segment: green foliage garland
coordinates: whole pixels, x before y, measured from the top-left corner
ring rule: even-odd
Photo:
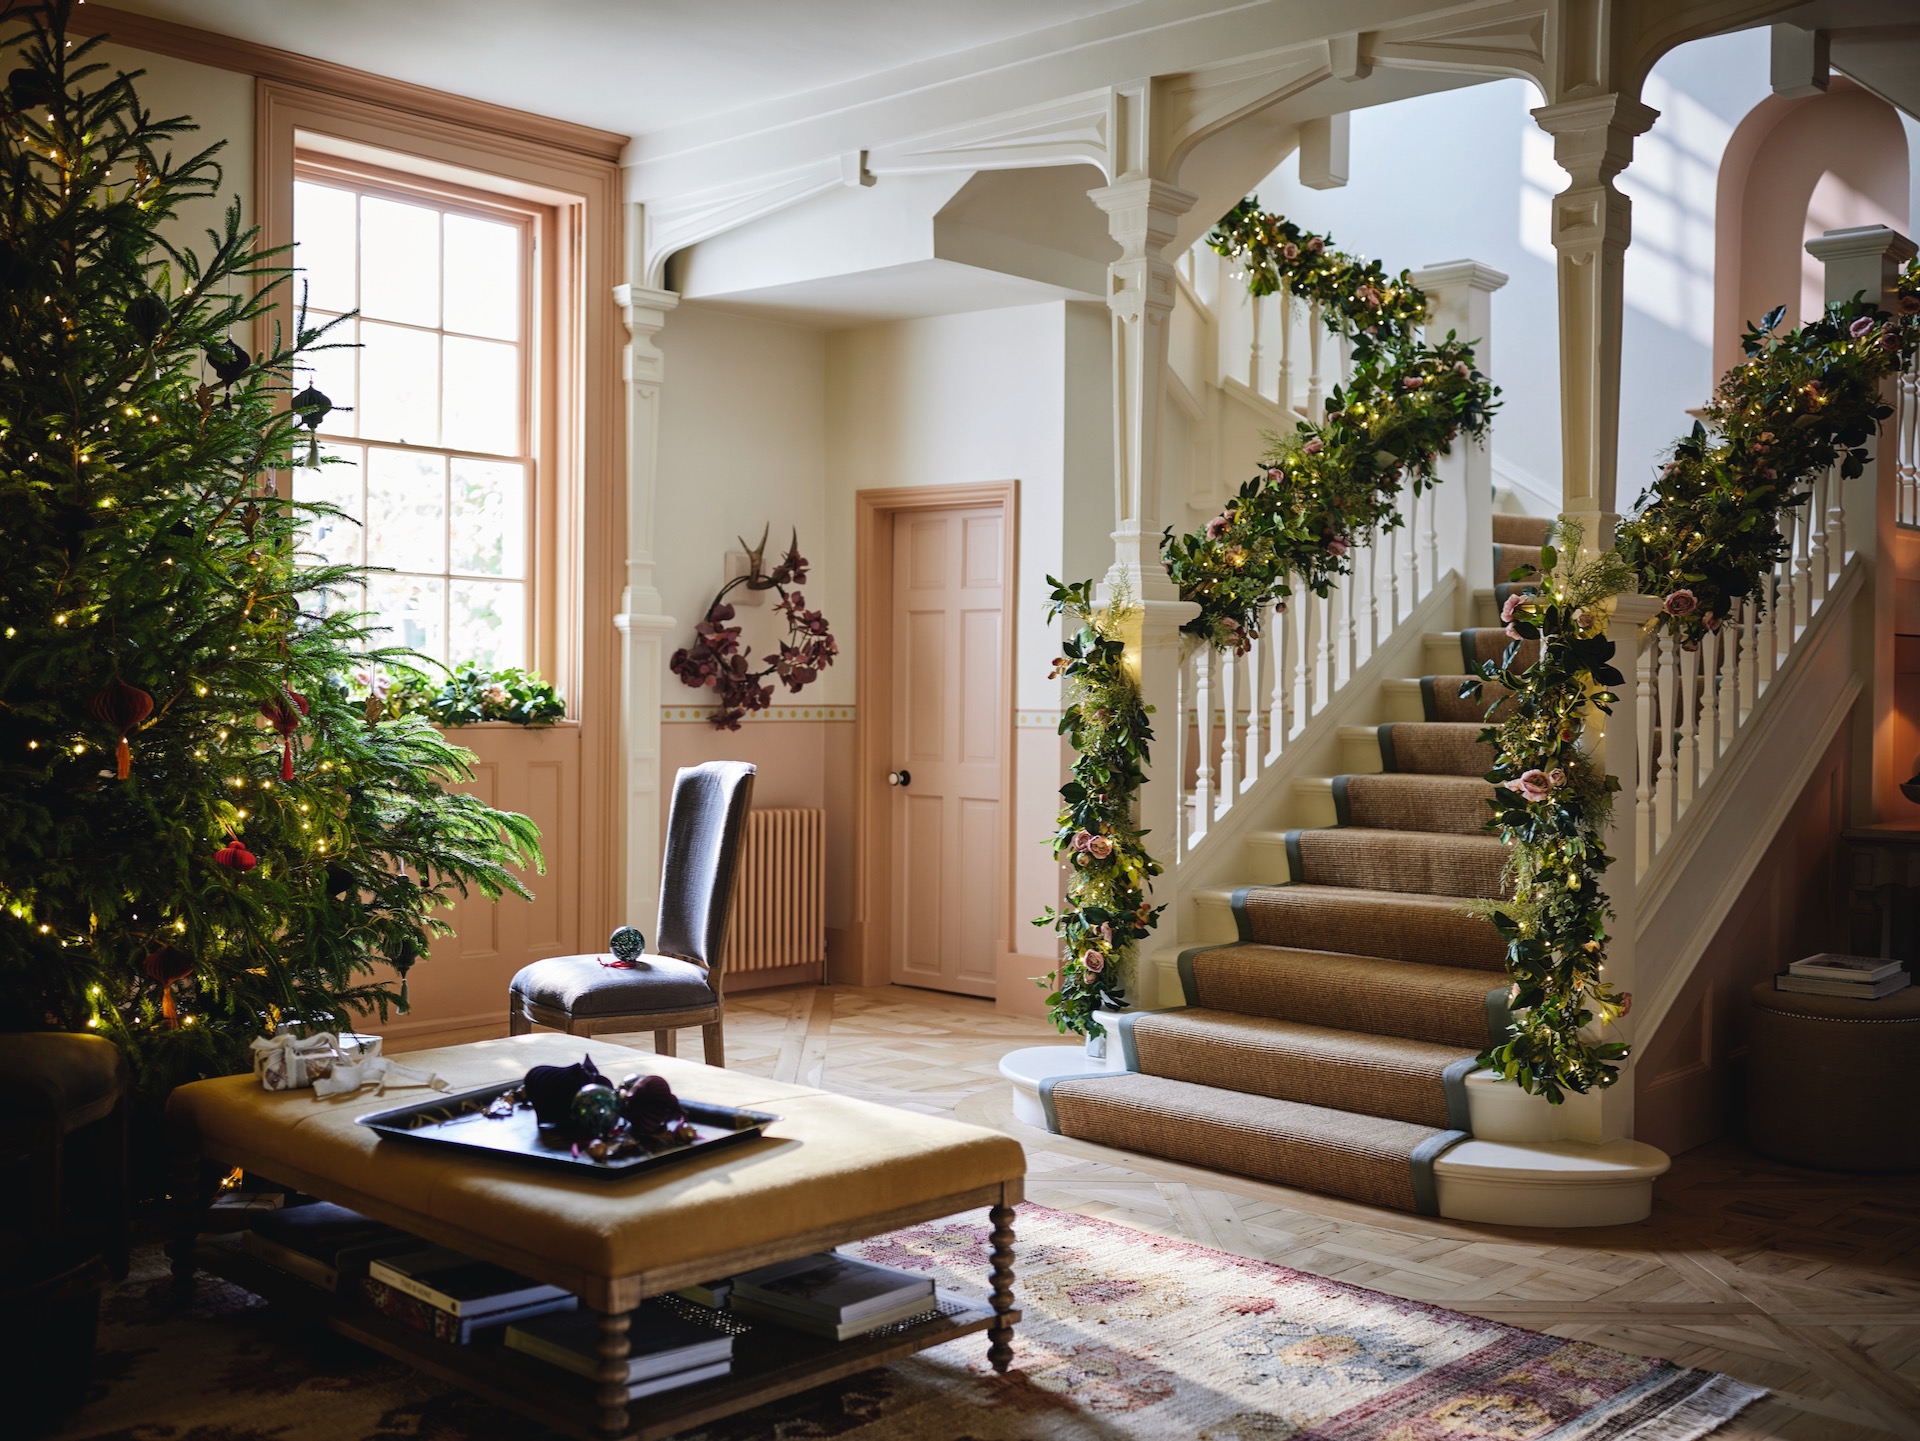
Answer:
[[[1148,885],[1162,868],[1146,850],[1133,803],[1143,781],[1153,734],[1137,680],[1127,664],[1124,630],[1135,617],[1127,596],[1115,595],[1104,609],[1094,606],[1090,581],[1068,586],[1051,577],[1050,621],[1065,616],[1074,623],[1053,673],[1065,679],[1065,704],[1059,729],[1077,752],[1053,839],[1054,856],[1071,866],[1066,898],[1060,912],[1050,907],[1033,924],[1055,930],[1065,959],[1038,982],[1047,989],[1050,1015],[1061,1033],[1088,1034],[1095,1010],[1126,1005],[1123,969],[1165,908],[1151,905]]]
[[[1474,366],[1473,348],[1451,332],[1436,345],[1420,338],[1428,300],[1404,272],[1389,277],[1378,261],[1360,262],[1284,218],[1261,211],[1251,197],[1225,216],[1208,239],[1214,251],[1244,265],[1249,291],[1258,297],[1279,290],[1320,302],[1322,323],[1352,342],[1352,375],[1328,397],[1323,419],[1301,421],[1290,436],[1271,436],[1263,468],[1204,530],[1163,540],[1163,556],[1183,598],[1201,606],[1184,630],[1220,648],[1241,654],[1257,639],[1264,608],[1291,595],[1291,576],[1322,597],[1337,577],[1351,572],[1350,552],[1356,544],[1402,524],[1398,501],[1405,486],[1418,495],[1436,483],[1435,462],[1462,432],[1477,439],[1487,433],[1498,392]]]
[[[1920,264],[1910,263],[1900,277],[1897,315],[1857,298],[1784,335],[1776,333],[1783,311],[1775,310],[1746,336],[1746,358],[1721,380],[1702,424],[1679,443],[1612,551],[1582,565],[1574,558],[1581,537],[1562,526],[1561,549],[1545,548],[1538,590],[1508,599],[1504,615],[1511,637],[1541,640],[1541,658],[1527,670],[1514,670],[1517,645],[1481,673],[1513,692],[1509,713],[1483,735],[1496,746],[1494,827],[1511,849],[1506,871],[1514,899],[1481,908],[1507,941],[1515,1024],[1508,1040],[1482,1055],[1481,1064],[1550,1101],[1615,1083],[1626,1045],[1587,1039],[1586,1028],[1624,1015],[1632,1001],[1602,979],[1610,911],[1599,881],[1610,861],[1602,841],[1617,784],[1588,759],[1581,744],[1590,712],[1610,712],[1622,683],[1604,627],[1614,596],[1632,589],[1663,599],[1649,630],[1665,629],[1689,649],[1722,624],[1735,602],[1769,603],[1766,579],[1786,551],[1779,520],[1811,497],[1813,479],[1834,463],[1847,478],[1862,474],[1876,426],[1891,413],[1880,397],[1883,379],[1910,361],[1920,340]]]
[[[406,652],[369,650],[358,620],[315,599],[363,579],[353,568],[311,564],[298,548],[317,509],[287,502],[272,482],[300,453],[297,366],[325,338],[302,322],[258,356],[237,343],[287,290],[288,274],[241,224],[237,203],[197,254],[169,237],[182,202],[219,193],[218,146],[179,159],[171,148],[194,127],[144,110],[130,78],[99,64],[96,40],[66,40],[67,3],[0,6],[7,83],[0,95],[0,598],[0,1028],[98,1030],[123,1044],[149,1099],[185,1079],[247,1069],[247,1041],[289,1015],[327,1027],[405,999],[375,966],[409,966],[446,927],[438,914],[456,895],[525,892],[510,868],[539,862],[534,824],[445,787],[468,776],[470,757],[417,716],[371,723],[339,678],[359,660],[405,664]]]
[[[404,666],[394,670],[368,664],[356,666],[347,678],[349,693],[365,707],[370,718],[392,718],[412,714],[423,715],[437,726],[455,726],[487,722],[505,722],[532,728],[550,726],[565,716],[565,701],[557,690],[533,672],[513,667],[492,668],[465,661],[437,683],[420,669]]]
[[[1183,630],[1205,643],[1242,653],[1255,642],[1266,605],[1288,598],[1292,575],[1321,595],[1352,567],[1347,554],[1358,538],[1401,525],[1397,502],[1403,485],[1419,493],[1436,482],[1434,463],[1462,431],[1477,438],[1487,431],[1497,392],[1473,366],[1473,349],[1451,333],[1438,345],[1420,339],[1428,301],[1407,277],[1339,253],[1325,238],[1260,209],[1252,196],[1223,218],[1209,240],[1216,252],[1243,263],[1250,292],[1258,297],[1280,289],[1320,303],[1323,324],[1352,342],[1353,376],[1329,396],[1324,419],[1272,440],[1263,469],[1203,532],[1163,539],[1163,558],[1183,597],[1201,608]],[[1068,615],[1079,624],[1054,672],[1068,681],[1061,727],[1077,753],[1053,842],[1055,855],[1073,865],[1065,904],[1035,920],[1059,933],[1064,960],[1042,980],[1056,1027],[1085,1034],[1095,1008],[1125,1003],[1121,972],[1162,914],[1147,898],[1150,881],[1161,869],[1144,848],[1135,818],[1151,734],[1136,679],[1126,668],[1121,630],[1129,618],[1123,597],[1102,613],[1093,606],[1090,581],[1068,586],[1053,580],[1049,620]]]

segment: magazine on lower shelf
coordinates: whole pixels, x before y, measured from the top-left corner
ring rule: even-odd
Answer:
[[[334,1203],[315,1202],[262,1213],[243,1237],[243,1247],[251,1254],[280,1270],[329,1290],[338,1290],[343,1274],[350,1281],[365,1273],[373,1258],[420,1248],[419,1238]]]
[[[370,1276],[454,1316],[467,1318],[493,1314],[569,1295],[562,1287],[539,1283],[489,1262],[481,1261],[440,1246],[384,1256],[369,1263]]]
[[[492,1333],[512,1323],[527,1321],[550,1313],[569,1310],[577,1306],[577,1298],[569,1293],[477,1317],[457,1316],[369,1275],[361,1280],[362,1293],[377,1311],[402,1325],[450,1344],[468,1345],[483,1333]]]
[[[929,1277],[831,1252],[804,1256],[735,1276],[731,1294],[732,1307],[792,1315],[839,1326],[873,1320],[884,1314],[897,1318],[901,1308],[917,1301],[922,1312],[933,1307],[934,1285]]]
[[[627,1383],[629,1387],[668,1377],[677,1385],[704,1378],[717,1365],[721,1375],[730,1367],[734,1342],[733,1331],[693,1318],[690,1307],[683,1309],[656,1302],[644,1303],[631,1314],[628,1331]],[[507,1327],[503,1340],[508,1347],[578,1375],[594,1380],[599,1363],[600,1322],[596,1315],[576,1309],[515,1323]]]
[[[936,1313],[939,1308],[932,1294],[903,1301],[883,1312],[875,1313],[854,1321],[836,1322],[828,1317],[806,1314],[789,1309],[771,1306],[736,1293],[730,1308],[733,1314],[762,1321],[838,1341],[850,1340],[891,1325]]]

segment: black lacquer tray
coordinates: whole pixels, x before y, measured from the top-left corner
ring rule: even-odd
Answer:
[[[682,1110],[699,1135],[692,1141],[670,1143],[659,1150],[635,1152],[606,1160],[596,1160],[554,1130],[540,1128],[531,1109],[520,1105],[508,1117],[490,1117],[484,1113],[492,1101],[521,1084],[513,1081],[421,1101],[355,1118],[357,1123],[385,1136],[449,1146],[581,1172],[623,1176],[654,1168],[759,1136],[764,1128],[782,1118],[773,1114],[681,1099]]]

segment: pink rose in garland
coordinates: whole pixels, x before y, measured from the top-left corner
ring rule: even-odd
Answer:
[[[1089,948],[1084,953],[1081,959],[1082,968],[1089,974],[1098,974],[1105,969],[1105,958],[1099,950]]]
[[[1107,859],[1114,853],[1114,843],[1110,837],[1103,835],[1093,835],[1089,840],[1086,849],[1095,859]]]
[[[1693,590],[1683,588],[1670,593],[1663,602],[1663,609],[1669,615],[1678,618],[1692,614],[1698,607],[1698,602]]]
[[[1548,798],[1551,792],[1551,787],[1547,774],[1538,768],[1528,770],[1518,777],[1502,783],[1503,788],[1521,795],[1528,803],[1537,803]]]

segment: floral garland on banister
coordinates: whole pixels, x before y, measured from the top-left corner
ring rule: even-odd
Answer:
[[[1477,439],[1488,427],[1497,392],[1476,368],[1472,347],[1451,333],[1437,345],[1420,338],[1428,301],[1403,272],[1391,277],[1378,262],[1359,261],[1248,198],[1223,217],[1208,242],[1220,254],[1243,264],[1249,291],[1257,297],[1279,290],[1319,303],[1327,330],[1352,342],[1353,375],[1328,397],[1324,418],[1302,421],[1292,436],[1272,436],[1262,469],[1202,532],[1163,538],[1163,558],[1184,599],[1200,607],[1183,629],[1196,640],[1239,653],[1253,645],[1268,605],[1289,598],[1292,575],[1323,597],[1336,576],[1351,572],[1350,550],[1360,538],[1399,526],[1398,494],[1407,485],[1417,494],[1437,482],[1434,464],[1462,431]],[[1127,597],[1096,608],[1091,581],[1070,585],[1052,579],[1049,621],[1066,615],[1077,624],[1053,670],[1067,683],[1060,730],[1077,752],[1052,843],[1056,857],[1071,866],[1065,901],[1033,922],[1058,933],[1063,959],[1038,983],[1048,990],[1049,1013],[1061,1032],[1087,1034],[1095,1009],[1125,1004],[1124,970],[1161,915],[1147,895],[1160,866],[1146,850],[1135,812],[1152,733],[1137,681],[1124,662]]]
[[[1208,238],[1214,251],[1243,265],[1249,291],[1257,297],[1279,291],[1319,303],[1322,324],[1352,342],[1352,375],[1326,399],[1324,417],[1304,419],[1289,436],[1271,435],[1262,468],[1202,531],[1163,538],[1163,558],[1183,597],[1201,608],[1183,630],[1222,649],[1243,654],[1257,639],[1265,608],[1290,597],[1292,576],[1320,596],[1353,567],[1349,554],[1362,536],[1373,537],[1402,525],[1398,502],[1403,486],[1418,494],[1438,483],[1434,465],[1462,432],[1476,439],[1486,434],[1499,392],[1475,367],[1473,347],[1451,332],[1437,344],[1420,338],[1428,300],[1404,272],[1390,277],[1378,261],[1359,261],[1285,218],[1261,211],[1254,196],[1227,214]]]
[[[1058,913],[1051,906],[1032,924],[1054,928],[1066,959],[1038,982],[1047,989],[1050,1015],[1060,1032],[1088,1035],[1095,1010],[1126,1005],[1123,966],[1162,914],[1148,899],[1149,881],[1163,869],[1145,848],[1133,803],[1145,776],[1153,733],[1137,680],[1126,666],[1124,628],[1132,617],[1129,597],[1117,593],[1104,608],[1093,604],[1091,581],[1068,585],[1048,576],[1052,591],[1048,620],[1067,617],[1074,623],[1052,675],[1065,677],[1065,705],[1059,727],[1076,752],[1053,842],[1054,856],[1071,867],[1065,900]]]
[[[1721,379],[1703,419],[1675,448],[1610,552],[1583,563],[1576,558],[1580,536],[1564,527],[1560,547],[1544,547],[1537,590],[1508,598],[1502,615],[1514,644],[1481,675],[1513,692],[1509,708],[1482,736],[1497,748],[1493,827],[1511,849],[1506,872],[1513,898],[1481,907],[1507,942],[1514,1022],[1507,1039],[1480,1056],[1481,1064],[1550,1101],[1615,1083],[1627,1045],[1588,1039],[1587,1029],[1626,1014],[1633,997],[1616,991],[1603,977],[1610,911],[1599,881],[1610,861],[1603,839],[1617,783],[1590,760],[1582,743],[1591,713],[1609,713],[1623,683],[1605,627],[1614,596],[1630,590],[1663,599],[1647,631],[1665,630],[1691,650],[1744,600],[1763,611],[1770,600],[1767,578],[1786,553],[1779,520],[1813,495],[1812,482],[1832,464],[1849,478],[1863,474],[1868,442],[1890,411],[1881,398],[1882,383],[1920,348],[1920,262],[1910,262],[1899,277],[1897,315],[1862,299],[1830,305],[1820,318],[1780,335],[1778,308],[1744,337],[1745,358]],[[1539,640],[1539,660],[1516,670],[1521,641]]]

